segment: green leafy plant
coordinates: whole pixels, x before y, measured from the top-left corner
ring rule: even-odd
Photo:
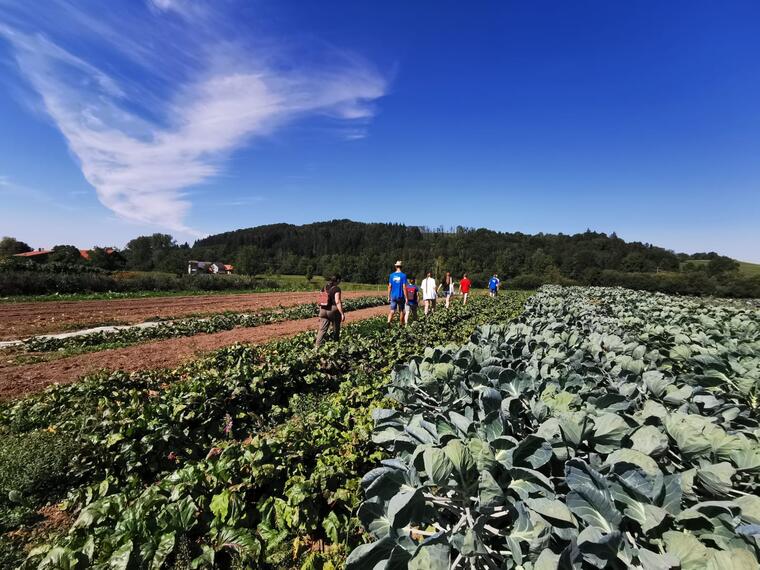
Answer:
[[[366,499],[358,513],[372,542],[357,547],[348,559],[347,568],[401,567],[433,569],[464,568],[758,568],[760,537],[760,424],[749,402],[760,380],[760,312],[749,308],[619,290],[546,287],[530,300],[518,323],[480,328],[466,346],[433,348],[395,372],[389,394],[399,407],[374,411],[374,442],[393,455],[361,480]]]
[[[458,305],[406,328],[387,330],[383,319],[375,319],[350,327],[339,345],[329,344],[317,351],[312,350],[313,335],[304,335],[260,349],[232,347],[181,371],[182,380],[164,391],[174,393],[174,401],[164,400],[157,409],[170,410],[185,404],[182,413],[163,424],[135,404],[132,418],[122,415],[125,430],[146,423],[141,432],[125,431],[123,439],[114,437],[113,450],[134,449],[147,438],[155,447],[128,455],[124,475],[111,474],[71,493],[70,508],[78,514],[70,533],[53,544],[41,545],[32,554],[25,566],[47,568],[76,562],[80,567],[174,565],[179,558],[197,567],[267,565],[273,567],[338,568],[352,545],[361,539],[354,514],[359,502],[360,474],[382,456],[371,448],[371,412],[382,400],[382,387],[395,363],[411,356],[430,343],[465,340],[477,324],[487,319],[506,320],[520,311],[525,295],[517,294],[499,300],[475,299],[465,307]],[[63,414],[60,429],[79,425],[83,414],[111,410],[84,423],[95,425],[123,413],[125,392],[143,393],[154,389],[157,379],[137,378],[126,391],[101,379],[55,391],[16,409],[6,425],[19,427],[32,416],[44,423]],[[200,408],[215,399],[207,393],[198,394],[216,379],[227,395],[215,413]],[[149,458],[163,444],[162,431],[171,428],[174,456],[164,462]],[[186,419],[191,412],[199,427],[188,431]],[[147,396],[141,402],[152,409],[152,399],[164,399],[162,395]],[[106,460],[118,464],[122,461],[107,448]],[[109,437],[104,431],[92,438],[101,443]]]

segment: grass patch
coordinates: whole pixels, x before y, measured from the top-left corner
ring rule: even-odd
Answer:
[[[737,261],[739,264],[739,274],[747,277],[760,276],[760,264],[742,261]],[[707,266],[710,260],[702,259],[696,260],[688,260],[681,263],[681,268],[683,268],[685,264],[692,264],[698,267]]]
[[[0,531],[18,527],[20,523],[29,522],[34,519],[36,511],[30,507],[59,497],[64,490],[63,484],[70,485],[69,465],[78,448],[73,438],[65,434],[58,434],[45,430],[39,430],[17,435],[4,435],[0,440]]]
[[[740,267],[738,271],[742,274],[749,276],[760,276],[760,264],[753,263],[740,261],[739,262]]]

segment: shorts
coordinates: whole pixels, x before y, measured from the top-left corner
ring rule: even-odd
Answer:
[[[496,295],[498,291],[498,289],[490,289],[490,292],[492,295]]]
[[[407,315],[412,314],[412,315],[416,315],[418,307],[418,303],[408,303],[405,308],[405,311]]]
[[[444,291],[444,296],[447,297],[453,296],[454,292],[452,291]]]
[[[403,298],[395,299],[391,299],[390,306],[390,310],[393,311],[400,310],[404,310],[405,302],[406,304],[406,299],[402,297]]]

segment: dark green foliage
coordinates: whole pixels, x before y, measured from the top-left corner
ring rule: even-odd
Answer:
[[[588,231],[574,236],[545,234],[533,235],[502,233],[489,230],[460,228],[447,232],[397,224],[367,224],[343,219],[300,226],[279,224],[239,230],[216,235],[197,241],[192,251],[206,258],[229,258],[245,247],[254,247],[261,254],[260,259],[278,273],[305,274],[309,265],[314,263],[315,273],[326,275],[338,270],[348,281],[383,282],[396,259],[404,259],[408,273],[420,277],[429,269],[439,276],[447,270],[457,277],[467,270],[476,286],[484,286],[488,276],[496,271],[505,279],[528,273],[550,277],[555,274],[579,280],[588,268],[621,269],[622,260],[627,258],[632,270],[677,270],[679,261],[675,253],[643,243],[627,243],[617,237]]]
[[[670,272],[660,273],[627,273],[610,270],[604,270],[587,275],[586,282],[593,285],[612,286],[618,286],[639,290],[664,292],[669,294],[692,295],[709,295],[719,297],[735,297],[739,298],[760,297],[760,279],[756,276],[745,276],[734,272],[711,275],[704,271],[700,271],[677,273]]]
[[[735,271],[739,269],[739,263],[732,259],[724,256],[718,256],[709,261],[706,269],[709,274],[714,275],[727,272]]]
[[[48,257],[48,261],[56,263],[73,264],[77,264],[84,263],[85,261],[80,252],[79,248],[72,245],[55,245]]]
[[[234,263],[236,273],[243,275],[255,275],[264,272],[267,268],[261,251],[258,247],[252,246],[244,246],[239,249],[235,257],[236,262]]]
[[[109,272],[99,267],[93,266],[89,264],[56,262],[48,262],[42,263],[32,260],[24,258],[13,257],[0,260],[0,275],[12,272],[31,272],[56,274],[79,273],[93,273],[101,275],[108,275]]]
[[[95,267],[110,271],[124,269],[127,262],[125,257],[119,250],[107,250],[106,248],[96,247],[89,251],[89,265]]]
[[[20,434],[6,435],[0,438],[0,533],[35,520],[34,506],[43,504],[49,500],[59,498],[61,494],[73,482],[69,469],[77,447],[72,437],[53,433],[43,430],[38,430]]]
[[[54,293],[64,294],[75,293],[160,291],[198,291],[249,290],[277,288],[277,283],[269,280],[240,275],[180,275],[154,272],[136,273],[120,273],[110,274],[94,267],[82,265],[82,270],[72,271],[70,265],[62,265],[57,264],[32,264],[39,269],[33,270],[3,270],[0,266],[0,296],[19,295],[42,295]],[[46,271],[49,267],[54,271]]]
[[[29,245],[12,237],[6,236],[0,239],[0,259],[15,255],[16,254],[29,252],[33,250]]]
[[[179,263],[175,260],[174,252],[180,249],[173,237],[167,234],[156,233],[150,236],[140,236],[128,242],[124,252],[130,269],[141,271],[157,271],[182,272],[190,258],[186,258],[183,262]]]

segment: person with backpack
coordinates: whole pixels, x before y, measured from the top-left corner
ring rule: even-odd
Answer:
[[[319,294],[318,300],[319,312],[319,327],[316,339],[316,348],[318,348],[322,343],[331,326],[333,329],[333,340],[339,341],[341,323],[345,321],[345,313],[342,304],[342,292],[339,286],[341,279],[341,275],[333,275],[327,282]]]
[[[443,292],[445,299],[445,307],[448,309],[450,305],[451,298],[454,294],[454,281],[452,276],[450,272],[446,272],[446,273],[438,289],[443,288]]]
[[[395,265],[395,271],[389,275],[388,292],[388,298],[390,305],[390,309],[387,321],[390,327],[394,314],[398,312],[401,327],[405,324],[405,307],[407,300],[407,293],[406,289],[407,281],[407,276],[402,271],[402,261],[398,260]]]
[[[471,287],[471,281],[468,277],[466,273],[464,273],[462,278],[459,284],[459,290],[463,297],[463,305],[466,305]]]
[[[500,281],[496,272],[491,278],[488,285],[489,289],[489,293],[491,297],[496,297],[498,293],[500,286]]]
[[[406,325],[408,325],[410,321],[410,315],[414,321],[417,319],[418,301],[418,297],[419,289],[415,283],[415,277],[408,277],[408,283],[406,286],[407,300],[405,312],[405,317]]]
[[[433,312],[435,308],[437,295],[437,288],[435,279],[432,276],[432,272],[427,272],[426,277],[421,283],[421,289],[424,305],[424,313],[426,317],[429,312]]]

